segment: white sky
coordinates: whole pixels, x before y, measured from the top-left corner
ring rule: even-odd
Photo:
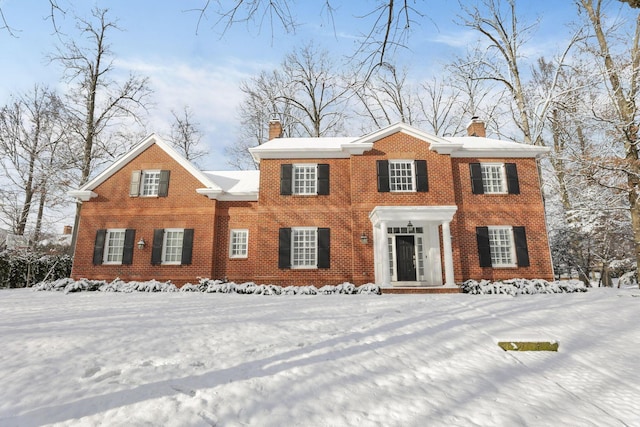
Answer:
[[[125,76],[132,70],[151,79],[154,106],[149,115],[149,132],[166,133],[171,120],[170,110],[190,106],[205,135],[203,141],[210,149],[210,156],[200,162],[204,169],[229,169],[224,156],[224,147],[236,143],[236,108],[241,99],[238,83],[264,69],[273,69],[292,48],[311,40],[318,45],[336,54],[336,60],[341,61],[356,48],[358,35],[367,30],[372,18],[353,18],[371,10],[372,3],[333,0],[336,9],[333,23],[323,11],[321,2],[292,2],[300,24],[295,34],[289,34],[277,28],[272,32],[266,20],[262,26],[238,24],[221,37],[221,27],[211,28],[216,20],[213,1],[207,16],[196,33],[199,13],[191,10],[206,4],[205,0],[162,1],[154,0],[122,0],[100,1],[58,0],[58,4],[70,10],[65,17],[59,15],[57,22],[63,31],[72,35],[74,28],[72,8],[80,15],[87,16],[90,5],[108,6],[124,32],[111,33],[111,46],[117,57],[117,69]],[[35,83],[47,83],[54,87],[60,84],[61,69],[58,65],[47,63],[45,54],[53,52],[58,39],[53,33],[51,21],[46,18],[49,13],[49,1],[0,0],[0,6],[16,37],[12,37],[5,31],[0,31],[0,51],[3,59],[0,69],[0,103],[7,103],[11,93],[28,91]],[[420,80],[440,71],[440,65],[474,45],[475,34],[453,23],[460,9],[458,3],[452,0],[430,0],[416,3],[425,16],[414,25],[409,43],[410,51],[404,51],[398,62],[410,66],[410,79]],[[576,14],[572,2],[520,2],[520,12],[541,19],[541,26],[536,35],[536,43],[528,48],[534,58],[562,44],[568,33],[564,25]]]

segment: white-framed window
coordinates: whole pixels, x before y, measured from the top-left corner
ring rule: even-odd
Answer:
[[[140,196],[158,196],[158,192],[160,181],[160,170],[144,170],[142,172]]]
[[[317,236],[317,228],[311,227],[303,227],[299,228],[291,228],[291,268],[304,269],[317,268],[318,265],[317,260],[318,251]]]
[[[232,229],[230,233],[230,241],[229,254],[230,258],[247,258],[248,254],[248,240],[249,230],[245,229]]]
[[[504,163],[481,163],[482,183],[485,194],[507,194],[507,184]]]
[[[317,164],[293,164],[293,194],[300,195],[313,195],[317,194]]]
[[[489,241],[491,257],[491,263],[493,267],[517,267],[514,239],[512,226],[488,226],[489,237]]]
[[[411,192],[415,191],[415,184],[414,179],[415,173],[414,166],[414,162],[410,160],[389,160],[389,188],[391,192]]]
[[[126,229],[109,229],[106,231],[105,242],[103,264],[122,264],[124,249],[125,235]]]
[[[184,233],[184,229],[165,229],[164,232],[162,255],[162,264],[180,264],[182,260],[182,253]]]

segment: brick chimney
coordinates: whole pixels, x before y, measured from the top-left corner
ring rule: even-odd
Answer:
[[[63,228],[63,235],[68,235],[72,234],[72,226],[68,225],[65,225]]]
[[[269,140],[270,140],[281,137],[283,132],[282,125],[279,119],[276,114],[273,114],[269,122]]]
[[[472,116],[471,121],[467,127],[468,136],[486,137],[486,133],[485,124],[478,116]]]

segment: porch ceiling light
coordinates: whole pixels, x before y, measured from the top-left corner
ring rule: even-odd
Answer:
[[[413,225],[411,221],[409,221],[407,225],[407,232],[409,233],[413,233],[415,230]]]

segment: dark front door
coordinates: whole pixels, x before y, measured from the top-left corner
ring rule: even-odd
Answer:
[[[413,235],[397,235],[396,238],[397,273],[397,281],[416,281],[415,255],[414,248],[415,247]]]

